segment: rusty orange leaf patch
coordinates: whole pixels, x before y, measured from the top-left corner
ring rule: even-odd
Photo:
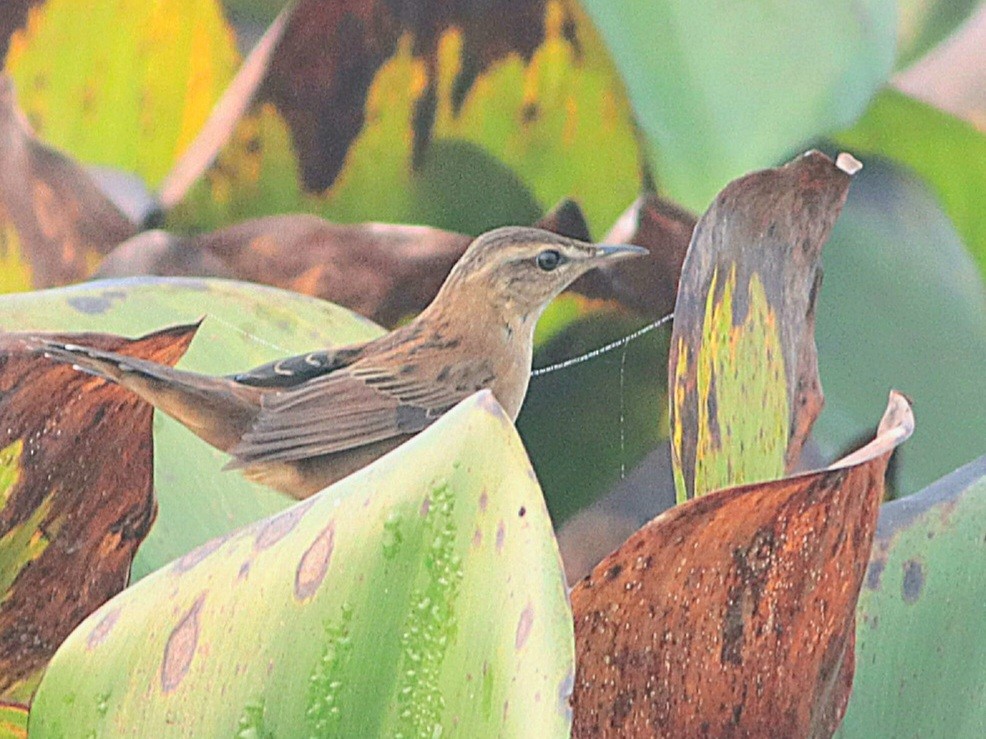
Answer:
[[[157,508],[152,493],[151,406],[118,387],[42,357],[36,338],[20,334],[0,334],[0,609],[0,697],[28,701],[47,661],[72,629],[90,613],[126,585],[134,553],[151,526]],[[131,340],[101,334],[59,335],[62,339],[173,364],[183,355],[195,332],[195,326],[180,326]]]
[[[138,228],[100,190],[83,168],[72,160],[38,141],[16,104],[12,83],[6,75],[0,75],[0,292],[64,285],[89,276],[101,257],[115,245],[135,234]]]
[[[821,278],[819,256],[846,199],[851,175],[859,164],[844,154],[838,165],[819,152],[811,151],[780,168],[753,173],[728,184],[697,224],[683,266],[675,313],[669,371],[672,453],[679,501],[727,486],[777,478],[793,468],[822,403],[814,334],[814,307]]]
[[[855,610],[873,539],[887,462],[894,448],[911,434],[914,420],[907,400],[893,392],[875,441],[827,469],[787,479],[726,489],[678,506],[649,523],[600,564],[572,591],[578,669],[573,698],[575,736],[829,736],[839,724],[848,700],[854,669]]]

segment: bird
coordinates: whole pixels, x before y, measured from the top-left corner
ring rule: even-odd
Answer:
[[[648,253],[640,246],[592,244],[535,228],[506,226],[486,232],[473,240],[450,272],[432,302],[410,322],[374,340],[287,357],[234,375],[212,376],[177,369],[159,363],[65,342],[42,341],[41,349],[47,357],[122,386],[187,427],[201,439],[233,457],[226,468],[240,470],[248,478],[302,500],[363,467],[420,432],[462,400],[488,388],[510,418],[516,420],[528,388],[531,372],[534,328],[540,315],[552,299],[586,271],[621,258]]]

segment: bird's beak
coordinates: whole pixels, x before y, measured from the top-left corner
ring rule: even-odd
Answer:
[[[609,245],[597,245],[594,257],[598,259],[617,259],[631,256],[644,255],[649,254],[649,250],[640,246],[623,244]]]

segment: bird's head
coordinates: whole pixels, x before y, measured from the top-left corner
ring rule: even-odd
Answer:
[[[460,294],[474,300],[479,296],[488,296],[488,300],[525,317],[537,317],[551,300],[584,273],[598,266],[626,257],[649,253],[640,246],[590,244],[536,228],[520,227],[503,227],[480,235],[470,245],[451,271],[436,301],[454,301]]]

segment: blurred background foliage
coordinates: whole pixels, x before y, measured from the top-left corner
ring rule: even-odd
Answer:
[[[986,93],[983,54],[986,14],[981,3],[915,0],[708,4],[669,0],[533,0],[485,5],[417,3],[418,12],[394,13],[379,3],[301,2],[268,62],[256,95],[216,144],[217,158],[173,203],[154,200],[246,57],[285,4],[268,0],[168,0],[152,4],[126,0],[92,2],[84,24],[72,0],[11,3],[0,27],[13,32],[5,61],[21,108],[40,140],[80,162],[129,174],[115,196],[140,224],[162,223],[175,233],[189,235],[270,213],[315,213],[336,222],[382,221],[425,224],[470,234],[504,223],[531,223],[563,197],[579,201],[594,238],[601,239],[640,191],[650,189],[698,214],[731,178],[781,162],[806,147],[852,150],[865,164],[823,259],[826,274],[818,306],[819,366],[828,404],[816,428],[814,461],[830,460],[867,432],[893,385],[913,398],[919,424],[898,465],[897,494],[911,493],[981,453],[986,419],[980,372],[986,349],[986,214],[980,202],[986,183]],[[558,524],[605,495],[666,437],[666,335],[655,334],[588,364],[535,380],[519,424]],[[535,364],[544,364],[598,346],[654,317],[569,295],[551,310]],[[31,287],[24,245],[7,225],[0,255],[5,290]],[[102,187],[120,181],[103,170],[95,176]],[[670,479],[646,480],[646,496]],[[353,12],[348,25],[340,20],[340,7]]]

